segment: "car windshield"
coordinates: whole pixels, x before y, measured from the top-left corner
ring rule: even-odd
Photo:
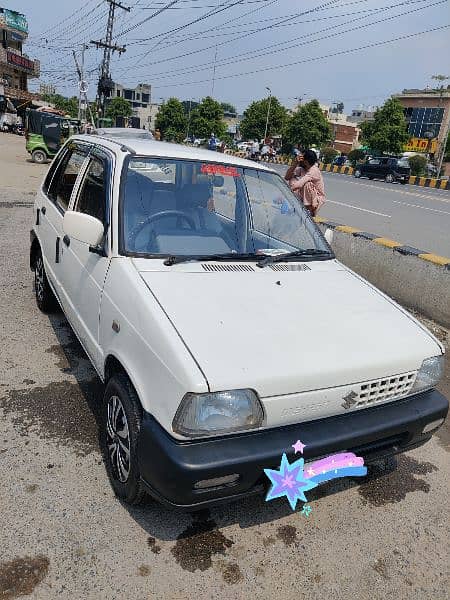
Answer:
[[[409,162],[407,159],[399,159],[397,162],[398,166],[408,168],[410,167]]]
[[[257,169],[209,162],[143,157],[131,157],[124,170],[120,211],[120,226],[122,253],[140,256],[197,256],[234,254],[239,255],[266,255],[308,250],[326,253],[330,250],[322,235],[298,200],[280,176]]]

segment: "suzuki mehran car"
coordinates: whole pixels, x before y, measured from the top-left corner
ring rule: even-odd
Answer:
[[[443,371],[444,349],[437,339],[405,310],[337,260],[321,232],[278,174],[261,164],[205,150],[140,139],[106,139],[99,136],[73,136],[54,159],[35,200],[30,257],[39,309],[50,312],[59,304],[105,386],[100,429],[106,469],[117,496],[130,503],[139,502],[145,493],[171,506],[188,509],[264,492],[268,482],[262,469],[278,467],[282,452],[293,458],[292,444],[299,439],[305,444],[304,457],[306,461],[342,450],[353,451],[368,461],[423,445],[443,423],[449,402],[434,389]]]

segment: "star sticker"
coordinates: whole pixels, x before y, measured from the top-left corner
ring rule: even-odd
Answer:
[[[309,505],[305,504],[304,505],[301,512],[304,516],[309,517],[310,513],[312,512],[312,508]]]
[[[286,496],[292,509],[295,510],[297,501],[300,500],[307,502],[304,492],[317,487],[318,483],[305,479],[303,470],[304,464],[304,458],[300,459],[290,464],[285,453],[283,453],[279,470],[267,469],[263,470],[273,484],[266,497],[267,501]]]
[[[306,446],[307,445],[303,444],[300,440],[297,440],[297,442],[291,446],[294,448],[295,454],[298,452],[302,453],[303,455],[303,451]]]
[[[311,466],[307,471],[310,476],[314,476],[315,474],[315,472],[313,468]]]

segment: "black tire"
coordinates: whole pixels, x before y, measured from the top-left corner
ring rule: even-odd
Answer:
[[[373,180],[375,178],[372,176],[368,176],[369,181],[370,180]]]
[[[115,374],[107,383],[104,395],[101,416],[100,440],[106,469],[111,485],[116,495],[121,499],[131,505],[139,504],[143,500],[145,493],[141,482],[137,456],[137,445],[142,418],[142,409],[136,393],[129,379],[123,374]]]
[[[47,155],[45,151],[40,149],[35,149],[32,153],[32,161],[38,164],[42,164],[46,163],[48,159]]]
[[[39,249],[37,252],[34,262],[34,282],[36,303],[39,309],[44,313],[56,312],[58,309],[58,302],[51,288],[47,278],[41,250]]]
[[[400,180],[401,185],[406,185],[407,182],[404,180]]]
[[[385,182],[388,183],[394,183],[395,181],[395,177],[391,174],[387,174],[385,177]]]
[[[362,174],[360,170],[361,169],[356,169],[354,173],[354,177],[356,178],[360,178]]]

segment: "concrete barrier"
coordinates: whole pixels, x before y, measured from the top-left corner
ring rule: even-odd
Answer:
[[[417,310],[446,327],[450,327],[450,258],[440,256],[425,252],[379,236],[317,217],[316,221],[324,233],[328,229],[332,230],[332,246],[337,258],[347,266],[403,305]]]

